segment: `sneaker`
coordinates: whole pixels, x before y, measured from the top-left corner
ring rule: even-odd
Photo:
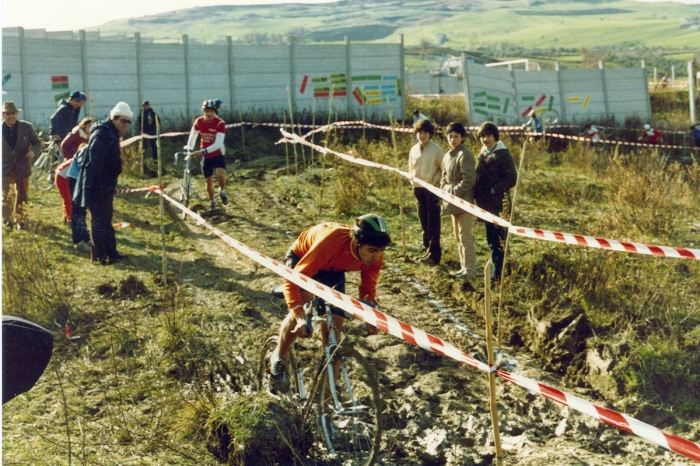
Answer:
[[[429,256],[426,257],[421,259],[420,258],[419,262],[431,266],[435,266],[439,265],[439,263],[435,261]]]
[[[74,248],[78,250],[80,252],[87,253],[91,252],[91,247],[88,243],[84,241],[80,241],[80,242],[74,245]]]
[[[281,374],[284,369],[284,365],[282,363],[278,350],[274,350],[270,357],[270,371],[273,376],[277,376]]]
[[[210,210],[214,210],[216,207],[216,205],[215,200],[211,200],[210,203]]]
[[[275,391],[278,393],[287,393],[289,390],[289,384],[284,364],[281,359],[278,351],[276,350],[270,355],[270,372]]]
[[[450,275],[453,276],[458,277],[463,274],[466,274],[466,270],[464,269],[458,269],[460,270],[450,272]]]
[[[225,192],[221,191],[220,194],[221,201],[223,205],[227,205],[228,203],[228,198]]]

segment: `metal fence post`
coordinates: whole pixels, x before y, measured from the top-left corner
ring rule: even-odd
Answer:
[[[399,56],[400,58],[400,76],[401,82],[399,88],[400,95],[402,103],[401,108],[401,119],[403,123],[406,112],[406,75],[405,71],[404,48],[404,35],[400,34],[399,42],[400,50]]]
[[[234,69],[233,56],[233,45],[231,36],[227,36],[226,39],[227,43],[228,57],[229,85],[230,97],[230,105],[232,116],[236,100],[235,97]]]
[[[354,110],[351,114],[352,102],[353,98],[351,92],[352,88],[351,71],[351,46],[349,36],[345,36],[346,65],[346,104],[347,108],[346,110],[348,115],[353,114],[352,118],[354,119]]]
[[[138,99],[140,105],[144,100],[143,92],[142,85],[143,87],[142,70],[141,47],[141,37],[139,32],[135,32],[134,37],[136,57],[137,79],[137,85]]]
[[[603,60],[599,60],[599,68],[601,72],[601,78],[603,89],[604,105],[606,118],[609,116],[609,101],[607,87],[605,71]]]
[[[558,90],[560,98],[560,113],[562,122],[566,122],[566,108],[563,91],[562,90],[562,83],[560,65],[559,61],[555,61],[555,69],[557,76]],[[500,328],[499,331],[500,333]]]
[[[696,121],[695,93],[696,79],[695,81],[693,62],[689,61],[687,65],[689,81],[689,98],[690,120],[691,122],[695,123]]]
[[[187,34],[183,34],[182,38],[183,42],[184,61],[185,75],[185,83],[186,105],[186,119],[191,119],[192,115],[191,111],[190,92],[190,81],[189,58],[189,42]]]
[[[290,64],[290,89],[291,107],[296,109],[296,93],[295,76],[296,72],[295,59],[295,37],[292,35],[289,36],[290,42],[289,41]],[[292,132],[295,130],[292,128]]]
[[[29,120],[31,112],[29,110],[27,103],[27,87],[26,64],[25,33],[23,27],[18,27],[17,30],[19,41],[20,68],[21,78],[21,102],[23,113],[24,111],[23,119]]]
[[[86,33],[84,30],[80,30],[79,33],[81,48],[82,77],[83,81],[83,91],[86,95],[90,94],[88,78],[88,68],[87,64],[88,60],[87,53],[87,44]]]

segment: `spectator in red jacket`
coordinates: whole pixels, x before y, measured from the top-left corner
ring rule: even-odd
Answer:
[[[79,147],[82,143],[87,143],[90,135],[90,129],[94,121],[92,118],[86,117],[81,121],[79,125],[75,126],[67,136],[63,140],[61,144],[61,150],[64,160],[73,158]]]

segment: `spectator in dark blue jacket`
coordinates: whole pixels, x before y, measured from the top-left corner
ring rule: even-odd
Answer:
[[[73,91],[70,96],[68,101],[62,99],[57,109],[51,117],[50,122],[50,136],[59,142],[63,140],[77,124],[82,106],[86,103],[86,95],[79,91]]]
[[[490,213],[508,219],[510,211],[510,189],[516,186],[517,178],[517,172],[514,161],[508,149],[499,139],[499,132],[497,126],[488,120],[480,126],[477,135],[483,146],[479,154],[476,169],[476,182],[473,189],[475,200],[478,206]],[[495,282],[500,280],[504,257],[504,249],[507,236],[507,229],[486,221],[486,230],[487,242],[491,250],[492,267],[491,281]]]
[[[110,118],[94,126],[86,149],[75,156],[81,168],[73,196],[74,201],[91,212],[92,261],[103,265],[112,264],[122,260],[126,257],[117,252],[115,233],[112,223],[114,192],[122,167],[119,140],[121,134],[125,133],[131,123],[133,112],[125,102],[120,102],[110,111]]]

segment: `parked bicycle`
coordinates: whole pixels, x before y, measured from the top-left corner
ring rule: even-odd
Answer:
[[[360,353],[345,341],[337,341],[333,314],[349,318],[353,316],[340,309],[329,305],[319,297],[305,305],[307,331],[311,332],[313,324],[320,324],[323,330],[328,332],[327,343],[316,371],[311,375],[312,358],[304,358],[304,362],[297,356],[293,345],[283,359],[284,367],[283,375],[271,376],[268,361],[278,342],[278,336],[269,337],[262,346],[257,376],[259,389],[287,395],[302,406],[305,420],[308,415],[313,415],[318,441],[315,445],[322,451],[338,460],[338,464],[374,465],[378,457],[381,441],[381,419],[382,405],[377,384],[365,359]],[[283,284],[272,289],[273,296],[283,299]]]
[[[182,182],[179,191],[180,196],[180,201],[185,207],[189,207],[189,203],[192,196],[191,151],[186,152],[175,152],[175,165],[178,165],[178,160],[181,156],[185,162],[185,169],[184,167]],[[180,216],[184,220],[188,215],[183,211]]]
[[[41,145],[46,145],[33,165],[33,183],[37,189],[44,191],[48,191],[54,186],[55,170],[63,160],[60,148],[60,144],[52,138],[48,143],[44,140]]]

